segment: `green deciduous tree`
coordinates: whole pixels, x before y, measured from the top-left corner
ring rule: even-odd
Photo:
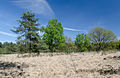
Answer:
[[[103,50],[106,43],[116,41],[117,39],[115,34],[111,31],[100,27],[97,27],[89,31],[89,33],[88,33],[90,38],[91,38],[92,43],[96,45],[94,46],[98,49],[95,50]]]
[[[79,51],[85,51],[89,49],[87,49],[90,45],[90,38],[86,35],[88,34],[81,33],[83,34],[78,34],[76,37],[75,43],[78,48]]]
[[[42,47],[38,44],[40,44],[40,39],[41,41],[39,34],[39,29],[40,31],[39,25],[40,24],[36,22],[38,22],[38,18],[35,18],[35,15],[29,11],[28,12],[24,12],[21,18],[22,19],[17,21],[21,24],[17,27],[15,27],[15,30],[11,30],[14,32],[18,34],[19,34],[18,39],[19,43],[21,43],[23,47],[23,45],[28,45],[28,47],[27,51],[31,52],[35,52],[39,53],[39,48]]]
[[[63,28],[61,23],[56,20],[58,19],[53,19],[49,21],[47,26],[45,27],[47,28],[43,27],[40,29],[44,32],[43,37],[43,38],[48,46],[49,46],[49,48],[52,52],[59,48],[59,47],[63,46],[65,41],[63,32]]]

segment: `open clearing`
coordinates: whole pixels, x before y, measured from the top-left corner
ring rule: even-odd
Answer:
[[[24,54],[23,57],[17,57],[17,54],[5,55],[0,55],[0,78],[120,78],[120,52],[110,52],[112,53],[107,52],[106,54],[102,54],[102,52],[97,53],[95,52],[86,52],[82,53],[78,53],[66,54],[53,53],[55,54],[47,53],[41,53],[40,56],[28,57],[27,55],[29,54]],[[21,54],[20,56],[22,56]]]

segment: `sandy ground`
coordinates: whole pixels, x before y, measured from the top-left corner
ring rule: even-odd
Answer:
[[[17,73],[18,69],[19,68],[14,69],[14,67],[12,67],[8,69],[0,69],[0,78],[2,77],[3,78],[120,78],[120,52],[118,52],[102,54],[102,52],[98,53],[94,52],[84,52],[86,53],[81,53],[63,54],[59,54],[41,53],[40,56],[30,57],[23,55],[25,57],[17,57],[17,55],[16,54],[8,55],[0,55],[0,62],[17,63],[22,64],[20,65],[25,64],[26,66],[27,67],[23,67],[21,71],[24,71],[24,74],[17,76],[18,75],[14,76],[4,75],[3,77],[3,71],[7,73],[9,72],[13,72],[15,70]],[[108,71],[109,72],[104,72],[105,70],[117,70],[117,72],[111,73]],[[104,73],[103,75],[103,71]]]

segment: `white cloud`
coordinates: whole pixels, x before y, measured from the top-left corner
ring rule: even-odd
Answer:
[[[54,17],[54,13],[51,7],[46,0],[15,0],[12,2],[16,5],[21,7],[21,8],[30,10],[35,13],[39,14],[50,17]]]
[[[88,32],[85,30],[81,30],[69,28],[64,27],[64,30],[75,31]]]
[[[17,37],[17,35],[8,33],[6,32],[0,31],[0,34],[12,37]]]

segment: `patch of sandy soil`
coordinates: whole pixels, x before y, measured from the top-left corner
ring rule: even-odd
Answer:
[[[55,54],[47,53],[42,53],[38,56],[30,57],[28,57],[28,54],[20,55],[20,57],[16,57],[18,56],[17,54],[7,55],[0,55],[0,78],[120,78],[120,52],[110,52],[112,53],[107,52],[106,54],[103,54],[103,52],[98,52],[100,53],[94,52],[86,52],[82,53],[77,53],[65,54],[53,53]]]

